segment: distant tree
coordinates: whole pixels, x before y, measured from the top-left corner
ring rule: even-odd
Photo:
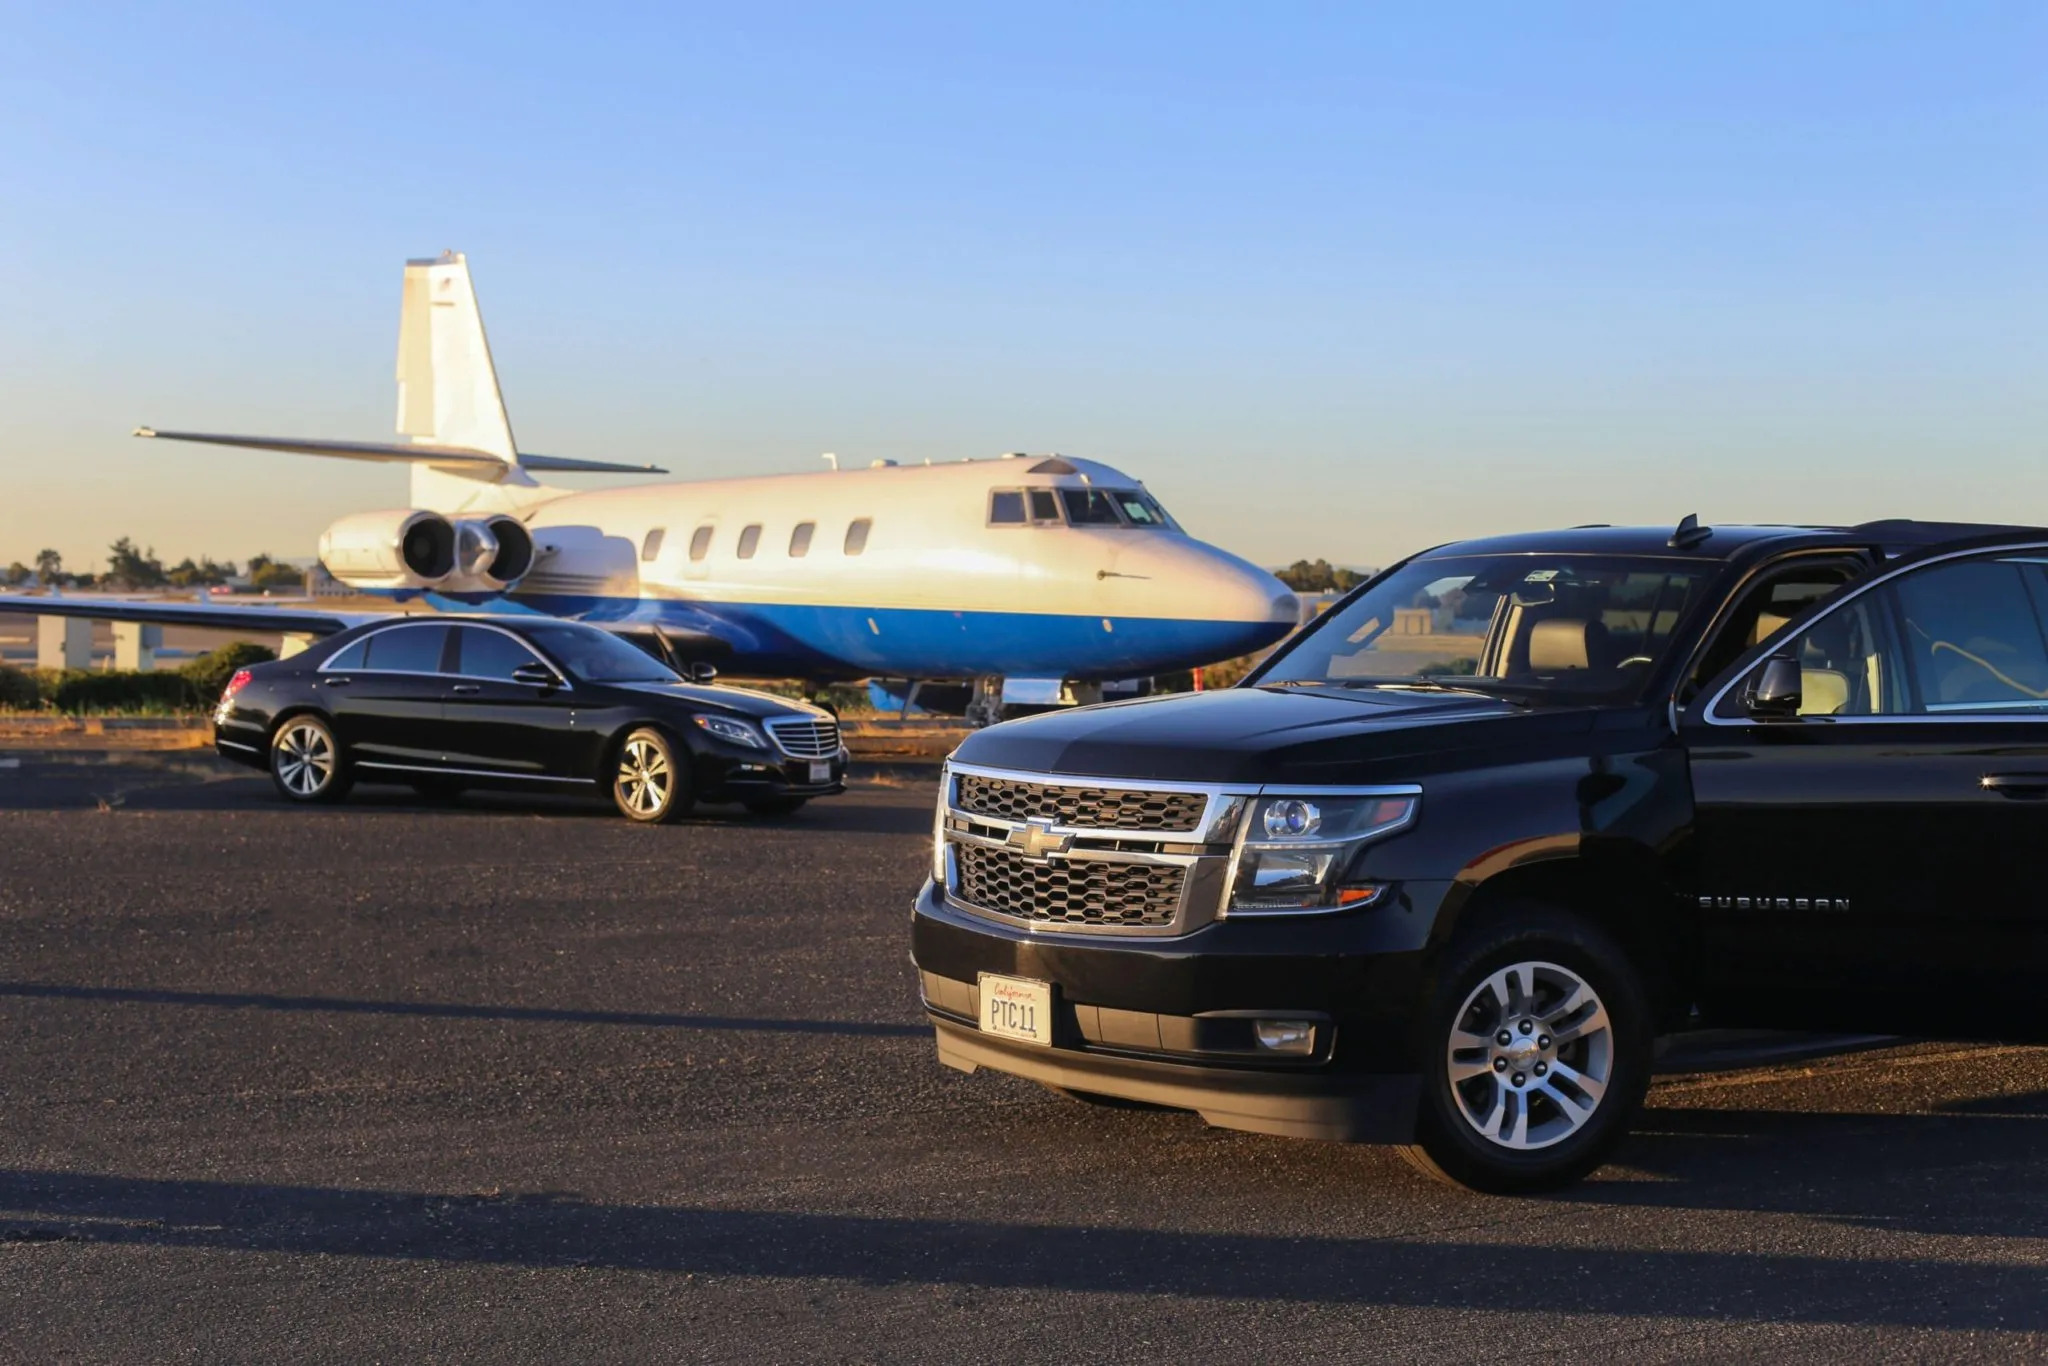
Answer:
[[[160,560],[155,556],[153,548],[139,551],[130,538],[122,537],[109,548],[107,582],[116,587],[134,589],[163,586],[167,581],[167,577]]]
[[[212,561],[210,557],[203,557],[197,563],[188,556],[178,564],[167,571],[168,582],[173,586],[182,587],[223,584],[236,573],[233,563],[222,564]]]
[[[21,562],[17,561],[10,564],[5,571],[5,582],[11,585],[17,585],[29,581],[33,576],[33,571]]]
[[[276,563],[267,553],[259,553],[249,558],[247,565],[247,575],[252,581],[266,568]]]
[[[1348,591],[1362,581],[1364,576],[1351,569],[1332,566],[1327,560],[1319,558],[1315,561],[1299,560],[1276,574],[1280,579],[1298,592]]]
[[[253,587],[264,590],[285,589],[303,592],[305,584],[305,571],[291,565],[267,560],[266,556],[266,562],[259,568],[251,568],[250,581]]]
[[[63,572],[62,556],[57,550],[45,548],[39,552],[36,558],[36,575],[40,581],[46,584],[53,583],[61,577]]]

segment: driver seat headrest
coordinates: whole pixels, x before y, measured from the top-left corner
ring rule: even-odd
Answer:
[[[1535,624],[1530,634],[1528,666],[1532,672],[1543,673],[1610,667],[1606,658],[1607,632],[1602,623],[1568,618],[1553,618]]]

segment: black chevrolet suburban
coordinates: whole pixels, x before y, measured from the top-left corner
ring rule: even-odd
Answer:
[[[914,905],[913,954],[943,1063],[1015,1073],[1076,1097],[1190,1108],[1215,1125],[1277,1134],[1395,1143],[1429,1173],[1486,1191],[1536,1190],[1576,1180],[1605,1159],[1643,1101],[1657,1037],[1700,1026],[1909,1032],[1961,1038],[2048,1039],[2048,631],[2048,530],[1892,521],[1845,528],[1703,527],[1690,517],[1673,529],[1590,527],[1445,545],[1387,569],[1334,606],[1234,688],[1036,716],[973,734],[944,771],[930,878]]]

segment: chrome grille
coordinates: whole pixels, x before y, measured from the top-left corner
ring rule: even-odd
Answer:
[[[841,746],[839,727],[835,721],[803,718],[769,720],[765,725],[779,748],[793,758],[824,759],[837,755]]]
[[[1028,862],[1020,851],[974,845],[956,846],[956,897],[972,906],[991,913],[1049,927],[1160,928],[1172,926],[1178,913],[1187,872],[1184,866],[1066,859],[1049,862]]]
[[[956,800],[960,810],[1012,821],[1041,820],[1063,826],[1136,831],[1193,832],[1199,829],[1208,799],[1204,792],[1171,792],[1037,783],[964,772],[958,774]]]

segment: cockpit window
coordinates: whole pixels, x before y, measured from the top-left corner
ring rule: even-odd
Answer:
[[[1137,527],[1171,527],[1173,522],[1161,505],[1146,492],[1140,489],[1110,490],[1108,495],[1116,504],[1130,524]]]
[[[1074,525],[1121,525],[1122,521],[1115,499],[1106,491],[1090,488],[1066,488],[1059,491],[1070,523]]]
[[[1062,520],[1059,503],[1054,491],[1047,489],[1033,489],[1028,492],[1032,521],[1057,523]]]
[[[1701,598],[1708,572],[1696,564],[1650,557],[1449,556],[1414,561],[1323,617],[1253,682],[1258,685],[1457,688],[1552,704],[1633,701],[1670,648],[1678,627]]]
[[[1018,490],[999,490],[992,493],[990,506],[989,521],[991,525],[1016,525],[1025,523],[1026,517],[1024,494]]]

